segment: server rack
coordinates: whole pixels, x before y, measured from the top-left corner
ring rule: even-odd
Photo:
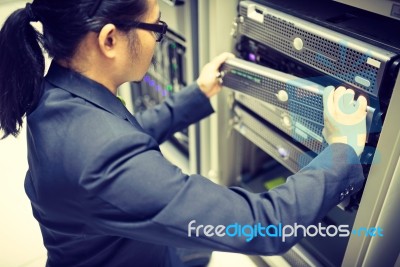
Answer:
[[[343,222],[347,220],[353,227],[371,227],[379,225],[386,227],[391,234],[384,238],[362,237],[352,236],[342,244],[338,244],[341,248],[339,263],[343,266],[373,266],[380,265],[391,266],[396,262],[398,255],[398,249],[394,244],[400,233],[396,228],[394,222],[399,220],[399,195],[395,194],[399,181],[398,169],[399,165],[398,161],[400,153],[398,146],[400,133],[399,123],[394,118],[399,111],[397,106],[393,100],[388,107],[384,125],[381,130],[379,142],[375,146],[381,158],[375,158],[369,171],[368,180],[357,212],[351,213],[336,209],[331,212],[344,214]],[[270,155],[260,152],[259,148],[251,144],[244,138],[237,134],[242,130],[238,127],[238,131],[234,131],[235,121],[233,116],[235,107],[235,96],[231,91],[225,90],[217,99],[212,102],[218,113],[211,118],[208,131],[204,130],[208,139],[212,142],[209,167],[203,174],[211,174],[212,178],[226,185],[237,185],[239,181],[247,180],[242,172],[256,169],[260,163],[270,159]],[[201,40],[200,45],[209,47],[209,54],[200,56],[211,58],[224,51],[235,51],[234,42],[228,37],[232,27],[232,18],[237,15],[237,5],[239,1],[216,1],[210,0],[199,3],[200,9],[207,10],[211,18],[209,22],[204,24],[209,33],[209,37],[206,41]],[[300,244],[295,246],[286,254],[278,260],[274,257],[261,257],[271,266],[279,266],[283,263],[294,266],[321,266],[327,263],[321,261],[307,245]],[[399,77],[395,81],[391,99],[399,99],[400,89]],[[325,239],[320,242],[330,242]],[[320,253],[330,253],[325,250]]]
[[[154,58],[155,62],[141,82],[128,84],[124,85],[120,91],[127,100],[128,107],[134,113],[150,108],[157,104],[162,102],[166,97],[178,92],[196,79],[199,73],[198,62],[198,23],[197,0],[174,1],[170,0],[159,1],[161,15],[161,19],[167,22],[168,26],[168,31],[163,41],[157,45]],[[162,152],[166,158],[179,167],[186,173],[198,173],[200,168],[199,153],[199,127],[197,124],[190,126],[184,130],[175,134],[174,137],[164,143],[160,147]]]

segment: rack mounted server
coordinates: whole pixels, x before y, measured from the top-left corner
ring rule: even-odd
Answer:
[[[222,67],[224,86],[235,90],[235,107],[233,111],[235,122],[243,127],[252,128],[235,110],[244,110],[256,119],[264,123],[264,127],[274,131],[283,143],[288,141],[295,148],[311,158],[320,152],[327,145],[322,137],[323,121],[323,109],[322,92],[327,85],[344,86],[355,90],[356,96],[364,95],[368,100],[367,130],[368,134],[367,145],[362,157],[366,175],[374,155],[400,63],[400,38],[390,38],[372,25],[393,25],[393,19],[388,21],[379,16],[331,1],[313,1],[313,5],[304,5],[298,1],[257,0],[259,1],[240,1],[238,7],[238,16],[235,23],[235,31],[237,55],[242,58],[227,61]],[[294,165],[287,162],[291,157],[289,150],[283,152],[284,156],[275,158],[295,173],[304,163]],[[282,154],[282,147],[268,148],[257,143],[269,154]],[[370,31],[355,31],[361,27]]]

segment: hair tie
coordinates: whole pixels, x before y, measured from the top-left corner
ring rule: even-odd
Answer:
[[[31,3],[27,3],[25,7],[25,11],[28,17],[28,20],[31,22],[35,22],[39,21],[38,19],[35,15],[32,9],[32,7]]]

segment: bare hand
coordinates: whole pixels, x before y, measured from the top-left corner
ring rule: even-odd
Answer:
[[[221,54],[204,66],[197,80],[197,84],[198,84],[201,91],[209,98],[217,94],[221,89],[221,85],[217,76],[219,72],[220,65],[224,63],[227,59],[236,57],[232,54],[226,52]]]
[[[324,124],[323,135],[328,144],[337,143],[344,143],[352,146],[359,157],[364,149],[366,138],[366,115],[367,101],[364,96],[359,96],[356,102],[354,99],[355,92],[342,86],[337,88],[337,91],[333,86],[325,87],[323,98],[324,100]]]

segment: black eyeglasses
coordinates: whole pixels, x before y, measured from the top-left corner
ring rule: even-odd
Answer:
[[[155,33],[156,37],[156,42],[160,42],[162,41],[164,36],[166,33],[168,26],[164,21],[160,21],[157,23],[147,23],[139,22],[135,23],[134,28],[139,28],[145,30],[151,31]]]

